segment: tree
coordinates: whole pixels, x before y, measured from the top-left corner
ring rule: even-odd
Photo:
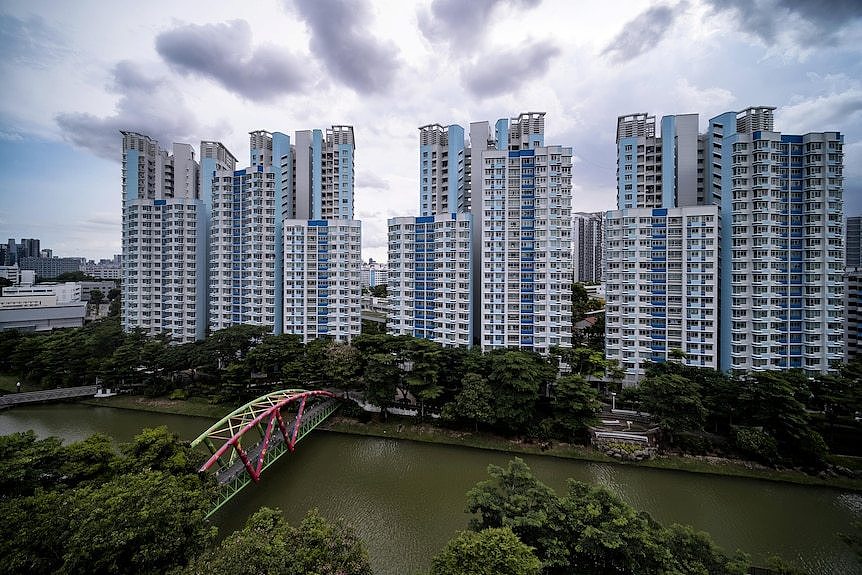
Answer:
[[[202,463],[201,456],[196,454],[187,443],[180,441],[178,435],[170,432],[165,425],[155,428],[145,429],[130,442],[121,445],[121,451],[124,457],[122,464],[122,471],[127,472],[152,471],[162,471],[173,474],[195,474]]]
[[[585,431],[588,424],[592,422],[601,406],[596,392],[581,376],[573,375],[560,378],[554,386],[553,401],[552,406],[556,425],[562,429],[568,439],[574,438]]]
[[[431,575],[539,575],[541,563],[528,546],[521,542],[509,528],[489,528],[476,533],[467,531],[461,532],[448,542],[447,546],[432,560]]]
[[[204,520],[210,505],[209,495],[196,475],[176,476],[161,472],[144,472],[119,476],[99,487],[76,488],[70,512],[69,534],[64,546],[62,572],[72,574],[105,574],[120,573],[161,574],[179,564],[183,564],[200,552],[215,535],[215,529],[208,526]]]
[[[369,288],[369,292],[372,297],[384,298],[388,297],[388,292],[386,284],[378,284],[380,285],[373,286]]]
[[[747,557],[738,554],[731,558],[723,554],[706,534],[676,525],[666,529],[645,513],[639,512],[605,489],[569,479],[567,493],[562,497],[536,479],[527,465],[520,458],[510,462],[508,470],[489,465],[490,480],[480,482],[468,492],[468,511],[478,514],[471,522],[471,528],[476,531],[494,527],[509,527],[522,542],[535,548],[535,554],[541,561],[546,575],[568,574],[591,575],[619,574],[634,575],[696,574],[701,575],[742,575],[748,570]]]
[[[2,288],[9,287],[15,284],[9,279],[5,277],[0,277],[0,293],[2,293]]]
[[[332,575],[371,575],[367,552],[353,530],[340,521],[329,523],[315,510],[310,510],[299,526],[294,528],[285,521],[280,511],[263,507],[248,519],[244,528],[228,536],[223,542],[192,561],[182,573],[186,575],[255,575],[264,573],[275,575],[304,575],[309,574]]]
[[[674,433],[702,430],[706,415],[706,411],[702,403],[700,386],[683,376],[676,374],[664,374],[646,378],[641,382],[638,392],[641,399],[642,408],[654,416],[662,429],[673,437]]]
[[[164,573],[199,553],[215,535],[203,520],[212,500],[209,485],[193,472],[196,466],[185,464],[176,456],[185,449],[163,429],[148,431],[135,439],[122,457],[117,457],[109,437],[99,434],[64,448],[56,437],[38,441],[32,432],[0,437],[0,551],[0,573],[61,573],[65,575],[123,573]]]
[[[89,304],[93,306],[97,306],[104,301],[104,295],[102,291],[98,289],[93,289],[90,293]]]
[[[537,354],[516,350],[493,351],[489,356],[490,370],[488,381],[494,391],[495,403],[495,418],[498,423],[511,432],[524,431],[535,416],[537,400],[541,389],[554,379],[556,370],[543,358]]]
[[[475,373],[468,373],[464,378],[461,390],[451,402],[445,405],[441,417],[447,421],[473,423],[474,431],[478,431],[478,424],[490,424],[494,422],[493,395],[491,388],[481,376]]]
[[[27,496],[33,494],[37,488],[47,488],[57,482],[60,476],[59,468],[63,460],[61,441],[56,436],[38,440],[33,430],[0,436],[0,499]]]
[[[396,386],[400,376],[400,371],[397,365],[395,356],[389,353],[376,353],[367,357],[365,370],[363,378],[365,399],[372,404],[381,408],[385,416],[386,408],[392,404],[395,396]]]
[[[569,564],[565,541],[565,534],[562,530],[563,512],[560,500],[550,488],[536,479],[522,458],[514,458],[506,469],[490,464],[487,471],[491,478],[476,484],[467,494],[467,511],[476,515],[470,522],[471,529],[479,531],[489,528],[509,527],[525,545],[535,548],[537,556],[546,568],[560,568]]]
[[[797,395],[808,396],[807,383],[803,376],[787,372],[761,372],[746,376],[740,380],[740,390],[739,401],[741,416],[741,424],[760,427],[777,441],[779,452],[793,462],[814,465],[822,465],[825,456],[826,447],[821,436],[810,428],[810,419],[803,404],[797,399]]]

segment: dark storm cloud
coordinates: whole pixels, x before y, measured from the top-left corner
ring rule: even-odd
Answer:
[[[199,25],[189,24],[159,34],[156,39],[156,49],[163,59],[173,68],[184,74],[195,74],[211,79],[240,96],[255,101],[266,101],[280,95],[299,92],[305,89],[308,81],[303,60],[278,46],[266,45],[252,49],[252,32],[248,23],[242,19],[224,23]]]
[[[20,19],[8,14],[0,14],[0,51],[3,55],[3,60],[10,63],[33,66],[44,66],[62,55],[66,48],[60,39],[62,34],[47,24],[41,17],[31,16],[26,19]]]
[[[447,42],[454,48],[462,49],[475,47],[484,36],[495,10],[507,4],[519,7],[534,8],[539,5],[540,1],[518,0],[472,0],[468,2],[461,0],[434,0],[428,9],[418,9],[417,14],[418,27],[427,40],[435,43]]]
[[[465,65],[461,71],[461,79],[468,91],[480,98],[500,95],[517,89],[522,84],[540,77],[546,73],[553,58],[560,54],[560,49],[548,40],[520,46],[514,50],[503,52],[497,51],[477,59],[471,64]]]
[[[733,13],[741,29],[761,39],[768,44],[774,44],[778,38],[778,31],[786,28],[786,18],[795,15],[812,26],[807,30],[790,30],[791,34],[798,40],[811,44],[822,46],[835,44],[837,33],[851,23],[862,18],[862,3],[858,0],[833,0],[816,2],[809,0],[777,0],[756,2],[749,0],[706,0],[715,12],[727,11]]]
[[[368,29],[371,18],[371,8],[367,0],[295,0],[299,15],[307,24],[311,33],[310,49],[323,61],[333,80],[341,83],[360,93],[382,93],[391,86],[399,66],[397,57],[398,49],[392,42],[383,42],[374,37]]]
[[[612,61],[619,63],[625,62],[635,58],[647,52],[656,46],[667,33],[678,16],[685,10],[687,3],[683,2],[673,7],[664,5],[651,7],[628,22],[612,41],[605,48],[602,52],[603,56],[607,55]]]
[[[60,113],[54,119],[62,131],[65,139],[78,147],[89,150],[98,156],[111,160],[118,160],[120,156],[121,130],[141,132],[159,140],[161,146],[166,147],[175,141],[192,142],[192,136],[201,132],[192,112],[186,107],[181,93],[165,78],[149,76],[133,63],[124,60],[113,67],[107,90],[120,95],[114,114],[109,116],[100,117],[87,113]]]

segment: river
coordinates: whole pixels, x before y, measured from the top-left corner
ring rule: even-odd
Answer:
[[[381,575],[411,575],[427,570],[431,558],[457,530],[466,528],[469,516],[464,512],[466,490],[485,477],[487,464],[505,465],[511,456],[504,453],[399,440],[373,438],[315,431],[299,444],[295,453],[286,455],[265,473],[260,481],[239,494],[212,518],[224,533],[242,526],[249,513],[264,505],[281,508],[290,522],[298,522],[309,508],[316,507],[328,518],[342,517],[355,527],[367,546],[375,572]],[[862,574],[862,566],[838,534],[852,532],[852,521],[862,521],[862,494],[824,488],[597,463],[538,456],[523,456],[538,478],[560,492],[568,477],[604,486],[663,523],[680,522],[708,532],[724,550],[742,549],[762,564],[768,555],[778,554],[812,574]],[[210,425],[208,419],[70,404],[14,408],[0,413],[0,435],[33,428],[40,436],[56,435],[70,442],[97,432],[105,432],[119,441],[127,441],[144,427],[165,425],[185,439],[192,439]]]

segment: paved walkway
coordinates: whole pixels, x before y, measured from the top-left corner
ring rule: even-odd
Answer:
[[[12,393],[0,396],[0,409],[26,403],[42,402],[83,397],[91,397],[95,395],[98,387],[92,384],[91,386],[86,386],[67,388],[62,388],[40,391]]]

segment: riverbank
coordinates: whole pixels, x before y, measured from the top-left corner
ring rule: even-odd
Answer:
[[[862,492],[862,480],[845,477],[832,477],[824,479],[793,470],[777,470],[746,461],[697,456],[663,455],[651,460],[638,462],[622,462],[607,456],[591,447],[554,442],[547,444],[536,444],[485,433],[453,430],[393,417],[388,421],[372,421],[365,423],[336,415],[325,422],[320,428],[337,433],[399,439],[428,443],[452,445],[510,453],[540,455],[618,465],[627,465],[664,470],[745,478],[842,489]],[[148,398],[140,396],[113,396],[115,397],[86,400],[81,403],[124,409],[200,417],[217,420],[231,412],[235,406],[213,404],[204,399],[171,400],[164,398]],[[848,465],[845,457],[841,465]]]

